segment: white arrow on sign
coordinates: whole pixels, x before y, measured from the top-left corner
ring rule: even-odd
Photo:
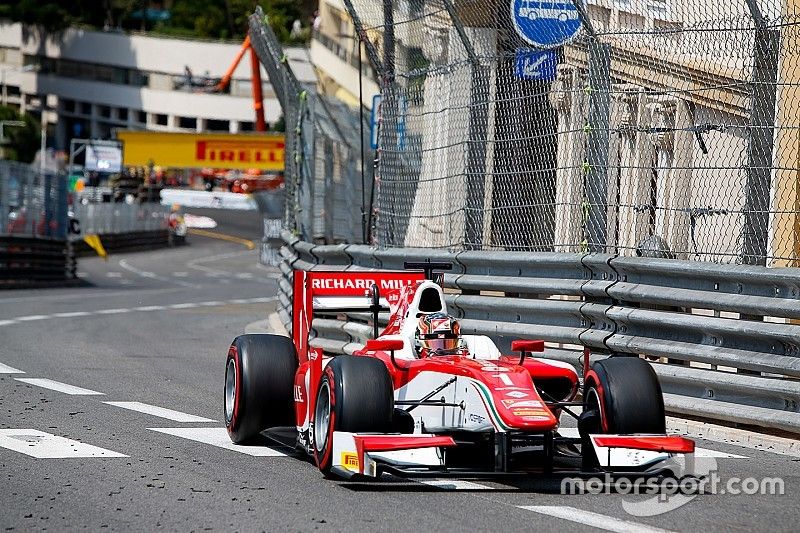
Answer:
[[[537,76],[539,67],[547,60],[548,55],[543,55],[539,57],[539,58],[532,62],[528,63],[524,66],[524,72],[525,76]]]

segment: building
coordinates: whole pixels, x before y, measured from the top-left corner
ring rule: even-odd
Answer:
[[[225,94],[213,94],[185,89],[186,67],[190,68],[195,82],[222,77],[240,48],[240,44],[179,39],[75,29],[68,29],[57,34],[42,35],[38,29],[20,23],[0,23],[0,83],[3,103],[40,117],[47,128],[49,144],[58,149],[67,149],[71,138],[111,138],[115,128],[183,132],[241,132],[254,130],[254,114],[251,94],[250,63],[246,56],[234,72],[229,92]],[[316,82],[304,48],[287,48],[286,52],[292,67],[301,82]],[[281,109],[262,67],[265,120],[271,125],[280,119]]]

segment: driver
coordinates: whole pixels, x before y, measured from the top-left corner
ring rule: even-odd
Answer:
[[[421,316],[415,331],[415,347],[420,358],[434,355],[463,355],[466,351],[460,337],[460,324],[454,317],[442,312],[436,312]]]

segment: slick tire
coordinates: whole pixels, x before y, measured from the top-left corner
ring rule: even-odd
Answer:
[[[392,382],[384,363],[379,360],[366,357],[344,355],[333,358],[323,371],[316,399],[312,437],[315,462],[321,471],[326,475],[330,474],[332,463],[333,431],[358,432],[389,432],[392,427],[394,404],[394,396]]]
[[[226,363],[224,397],[224,416],[227,430],[232,442],[239,444],[244,443],[256,436],[263,430],[280,426],[293,426],[295,422],[293,392],[294,380],[298,365],[295,349],[292,340],[284,336],[268,334],[246,334],[235,338],[228,352]]]
[[[593,433],[626,434],[662,434],[666,432],[664,403],[661,389],[656,373],[646,361],[637,357],[616,356],[594,363],[586,376],[584,390],[584,411],[588,416],[594,413],[593,422],[587,424],[586,431]]]

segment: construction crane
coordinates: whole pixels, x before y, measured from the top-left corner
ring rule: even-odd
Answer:
[[[253,100],[253,104],[256,118],[255,123],[255,131],[265,132],[267,128],[264,115],[262,86],[259,61],[248,34],[229,68],[214,88],[214,92],[224,92],[230,83],[232,77],[235,70],[248,50],[250,51],[251,76]]]

